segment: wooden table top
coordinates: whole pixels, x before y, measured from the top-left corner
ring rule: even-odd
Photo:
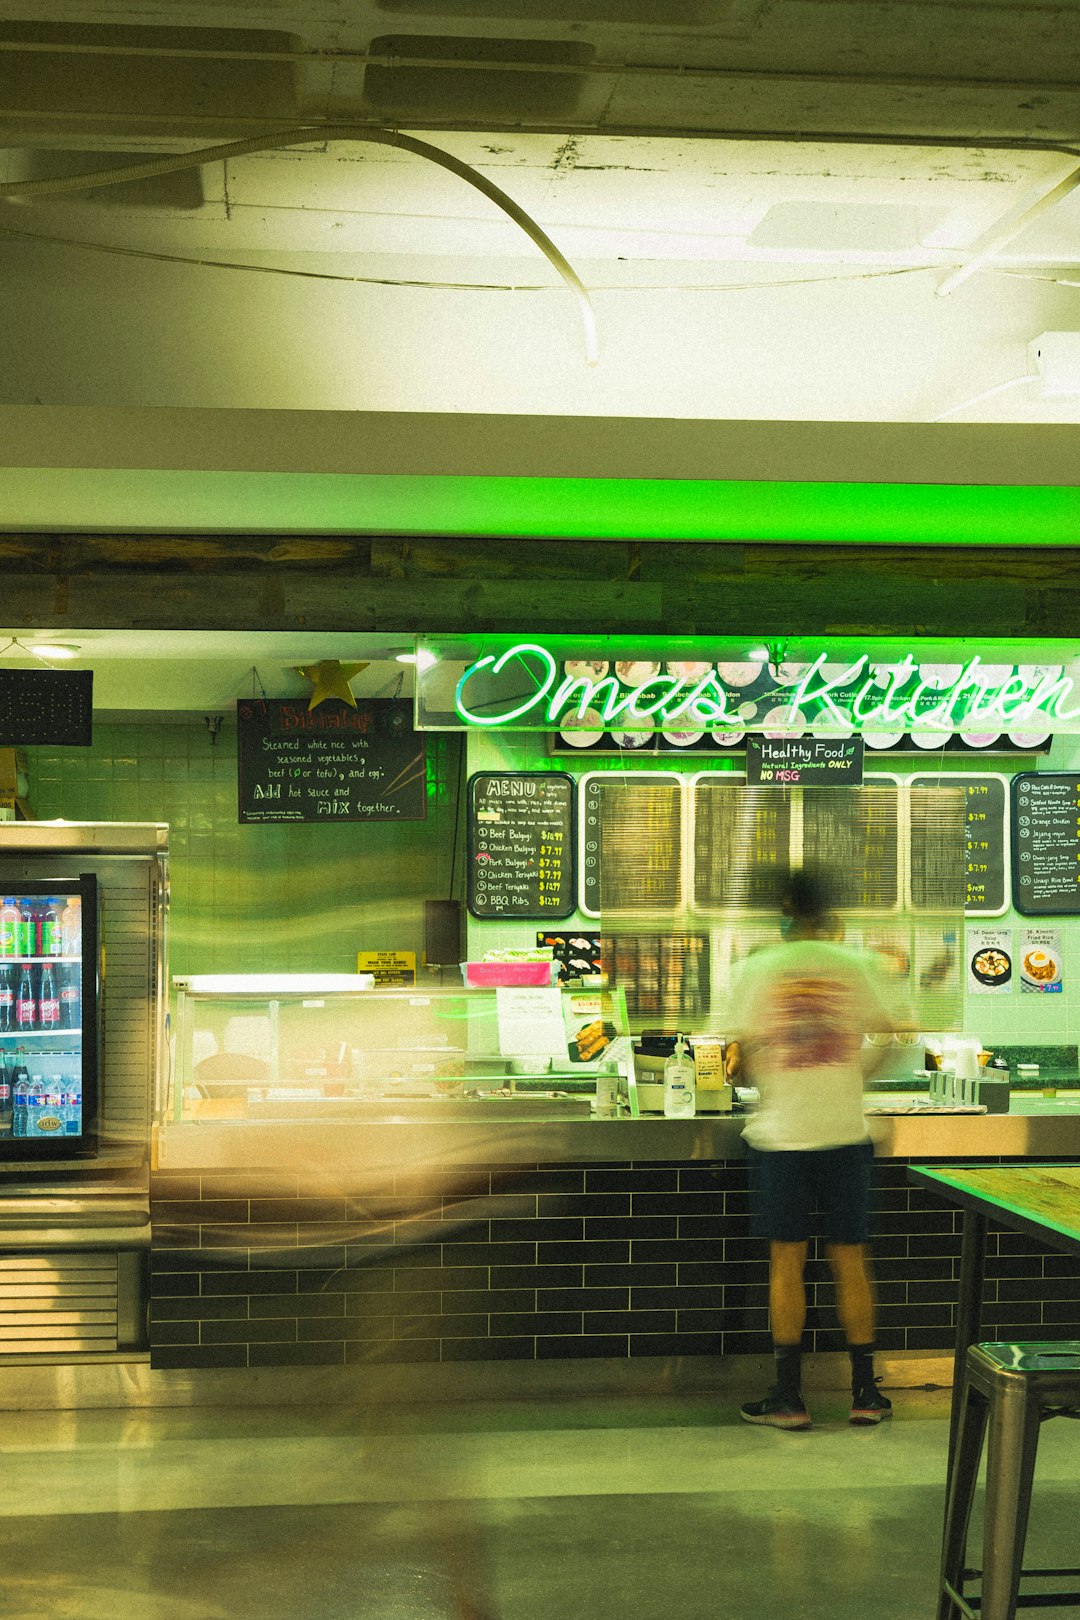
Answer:
[[[951,1165],[910,1167],[909,1178],[927,1190],[983,1214],[996,1224],[1033,1233],[1052,1246],[1065,1251],[1080,1251],[1080,1165],[1024,1165]]]

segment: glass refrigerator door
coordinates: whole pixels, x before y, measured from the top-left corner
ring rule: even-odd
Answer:
[[[0,1156],[7,1161],[78,1156],[96,1153],[98,1073],[97,1010],[97,885],[93,876],[12,886],[0,876],[0,1088]]]

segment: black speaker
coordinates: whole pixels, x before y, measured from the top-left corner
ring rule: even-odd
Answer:
[[[424,954],[427,965],[458,964],[463,958],[461,903],[455,900],[429,900],[424,902]]]

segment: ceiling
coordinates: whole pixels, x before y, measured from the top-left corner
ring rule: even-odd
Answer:
[[[1076,421],[1080,394],[1033,383],[1028,343],[1042,332],[1075,329],[1080,275],[1080,192],[1068,188],[1080,161],[1080,3],[1067,0],[563,0],[303,0],[173,5],[34,0],[0,15],[0,183],[42,182],[245,138],[259,149],[121,185],[0,202],[0,268],[15,317],[0,340],[0,399],[8,403],[83,403],[815,419]],[[407,130],[505,192],[552,240],[588,286],[598,319],[600,365],[588,367],[578,305],[521,227],[463,178],[412,152],[364,142],[370,129]],[[306,144],[274,147],[284,130],[310,128]]]
[[[368,664],[350,684],[355,697],[413,697],[414,667],[396,661],[397,652],[412,652],[412,638],[379,636],[373,634],[200,632],[69,630],[0,630],[0,661],[4,668],[93,670],[95,712],[133,717],[149,713],[231,713],[236,699],[264,694],[276,698],[307,695],[313,684],[296,670],[326,660]],[[32,643],[53,641],[78,647],[77,657],[61,662],[47,656],[35,657],[25,650]],[[4,647],[15,636],[23,645]]]
[[[1067,357],[1053,387],[1030,345],[1044,332],[1080,332],[1080,186],[1080,0],[376,0],[211,0],[154,7],[128,0],[0,0],[0,187],[122,168],[245,138],[255,149],[99,188],[0,199],[0,271],[7,315],[0,331],[0,404],[796,421],[1076,423],[1080,418],[1080,381]],[[324,656],[374,660],[356,691],[391,689],[400,672],[382,647],[349,636],[189,645],[82,633],[103,707],[222,708],[255,676],[279,692],[304,689],[291,664]],[[494,184],[546,234],[587,286],[599,330],[599,363],[589,365],[581,306],[534,241],[489,195]],[[360,137],[377,129],[402,130],[450,155],[458,170]],[[299,128],[310,138],[282,146],[281,132]]]

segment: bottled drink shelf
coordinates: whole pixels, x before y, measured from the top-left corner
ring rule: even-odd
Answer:
[[[0,1041],[9,1041],[33,1038],[64,1038],[71,1039],[81,1036],[81,1028],[68,1028],[44,1030],[40,1029],[23,1029],[0,1032]]]

